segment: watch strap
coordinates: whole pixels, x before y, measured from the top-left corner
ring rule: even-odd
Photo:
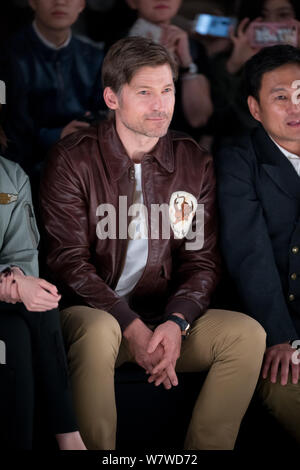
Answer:
[[[194,75],[198,73],[198,66],[193,62],[191,62],[188,67],[180,67],[180,73],[183,74],[189,74]]]
[[[182,336],[185,338],[189,334],[190,324],[185,320],[181,318],[176,315],[172,314],[169,314],[165,321],[172,321],[177,324],[180,328]]]

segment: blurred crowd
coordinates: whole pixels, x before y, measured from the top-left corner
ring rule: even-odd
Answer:
[[[300,7],[299,2],[292,0],[212,1],[162,0],[16,0],[11,2],[1,2],[1,32],[0,79],[6,83],[6,105],[2,108],[1,123],[7,140],[2,139],[2,155],[19,163],[30,176],[34,194],[37,189],[41,169],[50,147],[60,139],[83,127],[90,126],[107,117],[107,111],[102,98],[101,79],[101,65],[108,48],[121,37],[137,35],[149,37],[165,45],[175,55],[179,68],[179,78],[176,85],[176,105],[171,128],[189,134],[205,148],[213,153],[223,144],[252,129],[256,124],[248,109],[243,84],[243,67],[246,61],[262,47],[254,43],[251,31],[256,23],[290,23],[299,27]],[[196,25],[199,19],[210,18],[211,24],[220,26],[210,29],[207,23],[201,31]],[[222,19],[229,24],[226,31],[221,29]]]

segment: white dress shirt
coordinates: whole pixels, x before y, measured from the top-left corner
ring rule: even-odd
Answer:
[[[270,137],[272,140],[277,146],[281,151],[288,159],[291,163],[295,169],[299,177],[300,175],[300,156],[297,155],[289,152],[289,151],[285,149],[281,146],[270,136]]]

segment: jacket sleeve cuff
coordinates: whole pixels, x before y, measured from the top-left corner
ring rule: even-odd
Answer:
[[[9,265],[5,264],[1,265],[3,264],[0,264],[0,273],[1,273],[6,270],[6,269],[12,267]]]
[[[293,340],[297,340],[299,337],[299,335],[295,329],[292,328],[285,331],[273,331],[268,333],[270,334],[267,334],[267,338],[266,343],[267,347],[270,347],[278,344],[282,344],[289,341]]]
[[[134,320],[141,317],[136,313],[134,312],[124,300],[121,300],[114,305],[109,312],[109,313],[115,317],[119,324],[122,332],[123,333],[126,328],[131,324],[133,320]]]
[[[200,316],[201,312],[201,310],[199,306],[194,302],[188,299],[179,299],[173,298],[168,304],[166,307],[165,312],[165,316],[175,313],[179,313],[183,314],[187,322],[191,324],[194,320]]]

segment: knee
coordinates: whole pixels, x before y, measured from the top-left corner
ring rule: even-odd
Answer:
[[[241,342],[248,343],[251,345],[255,345],[258,347],[263,347],[265,350],[266,340],[266,333],[263,327],[256,320],[249,316],[245,314],[238,312],[232,312],[235,316],[234,320],[231,324],[230,328],[231,334],[238,338]]]
[[[66,323],[64,328],[68,327],[73,330],[66,335],[73,337],[69,346],[68,357],[70,361],[79,357],[90,362],[95,358],[97,360],[106,361],[111,357],[116,358],[122,338],[121,329],[116,319],[109,313],[95,309],[89,309],[85,318],[82,314],[81,319],[74,317],[72,323],[71,321],[67,327]]]
[[[121,330],[119,324],[115,318],[110,314],[102,311],[100,315],[96,316],[94,320],[86,325],[85,330],[85,335],[88,340],[93,341],[94,338],[98,342],[100,342],[104,345],[108,345],[116,342],[119,346],[122,339],[122,335]]]
[[[266,346],[266,333],[262,326],[254,319],[242,313],[236,312],[230,312],[231,316],[230,321],[227,323],[223,338],[224,342],[222,347],[226,346],[225,350],[234,352],[235,357],[242,362],[256,364],[261,364]],[[231,348],[227,349],[228,345]]]

